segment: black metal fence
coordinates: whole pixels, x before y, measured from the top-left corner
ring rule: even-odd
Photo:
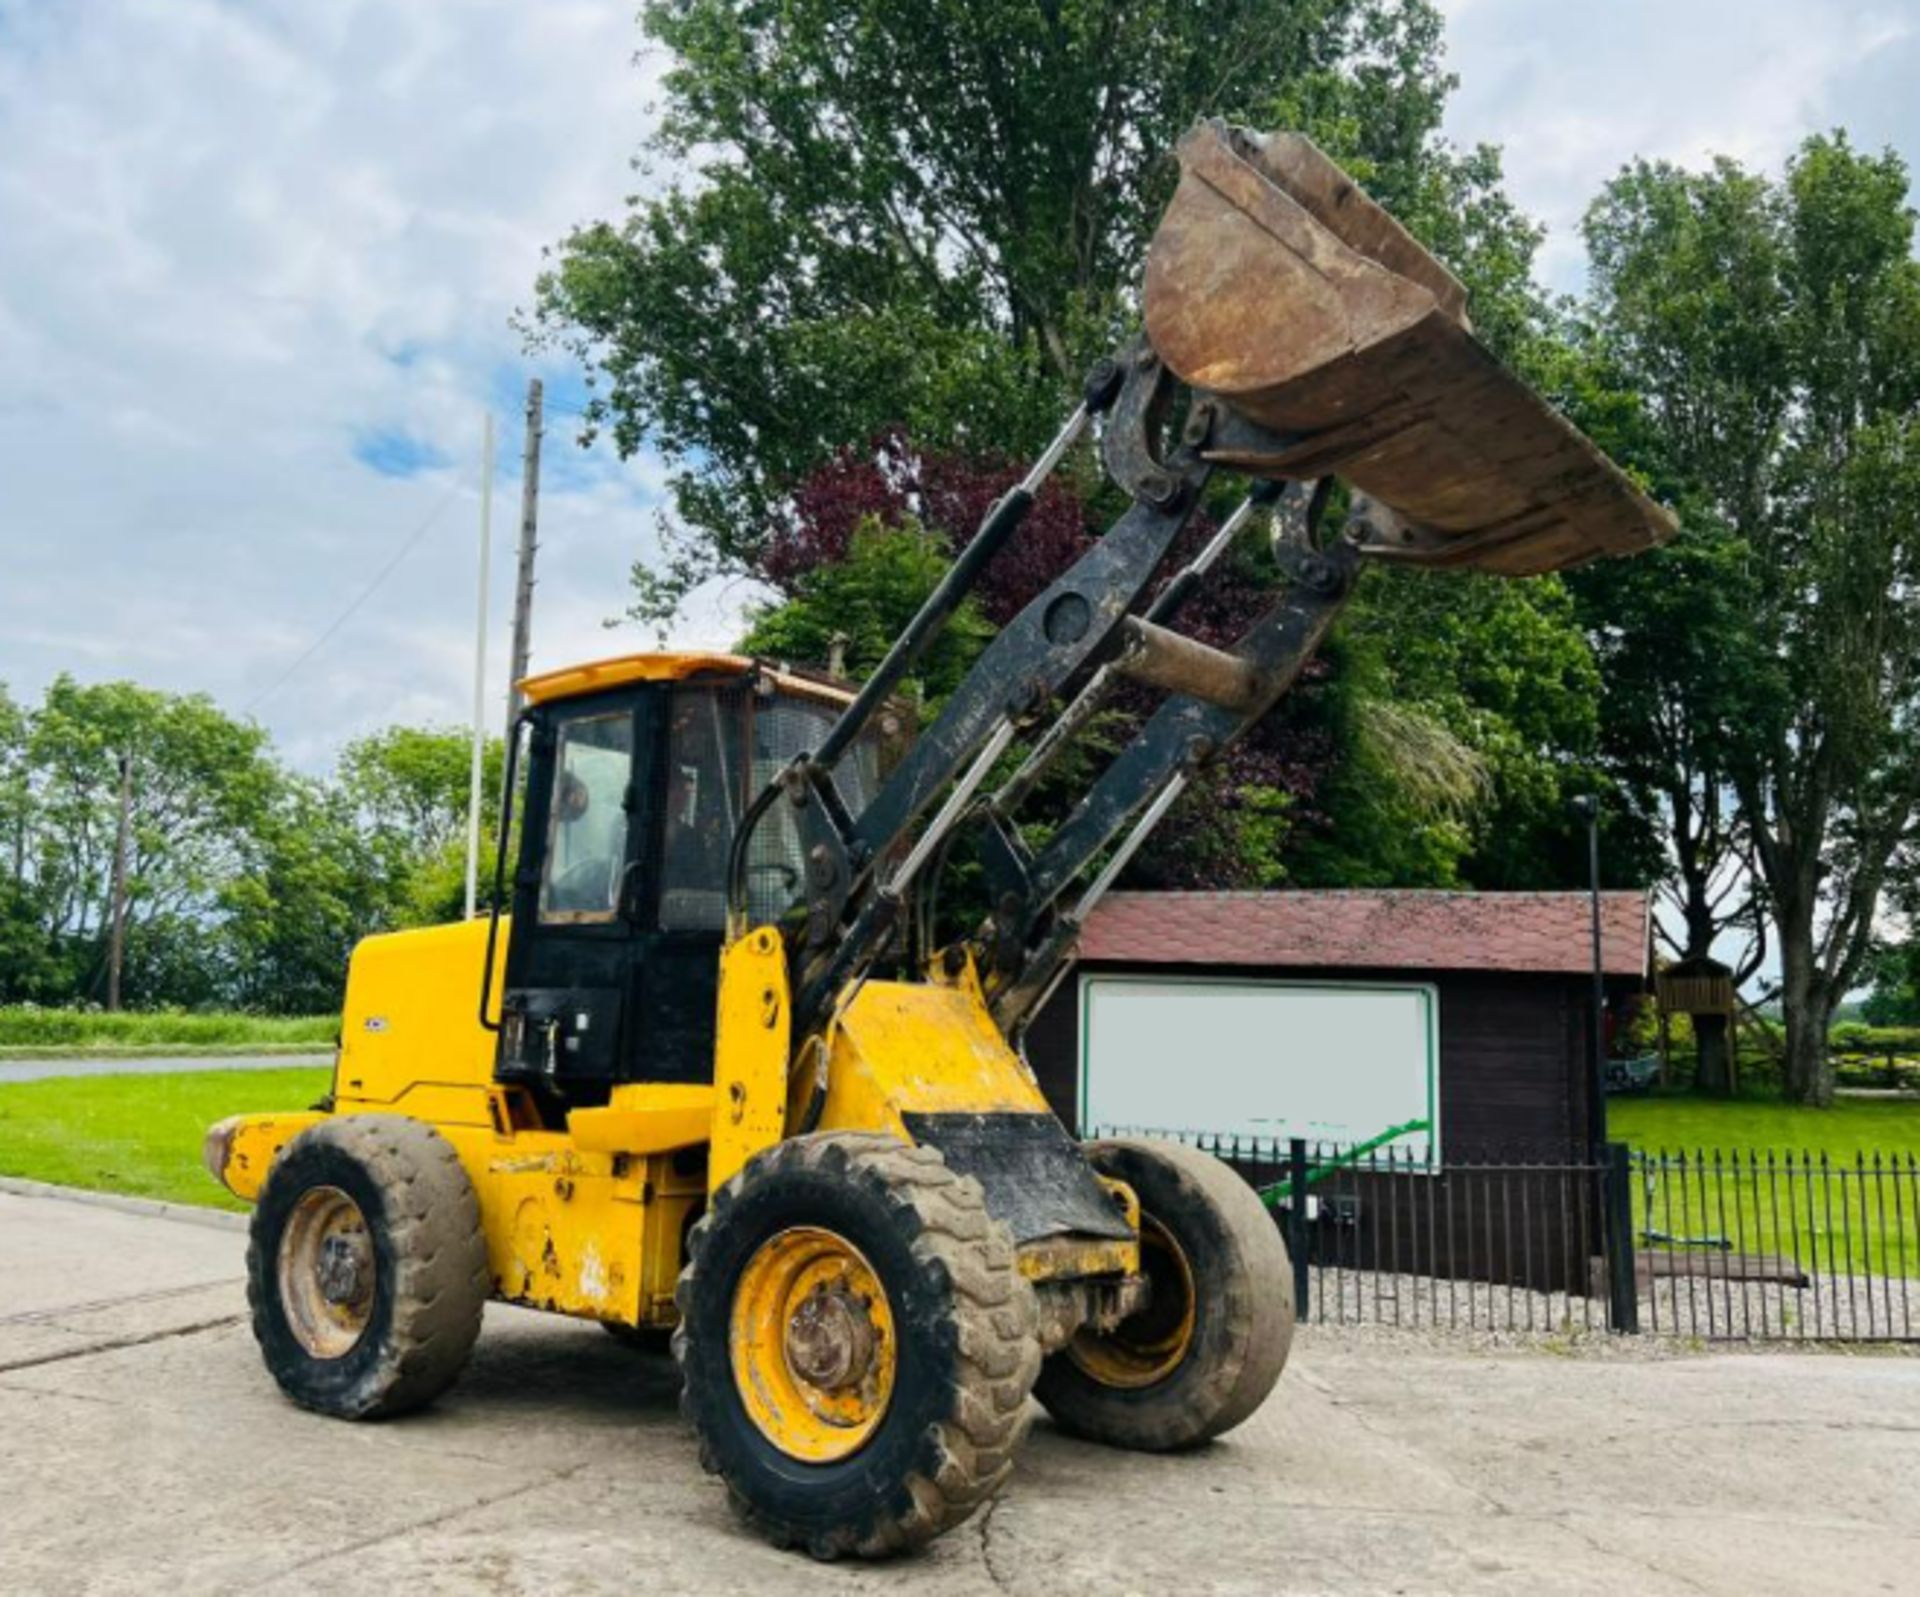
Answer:
[[[1288,1239],[1301,1318],[1308,1322],[1539,1333],[1604,1330],[1717,1340],[1912,1341],[1920,1338],[1920,1164],[1912,1155],[1859,1155],[1849,1160],[1796,1152],[1642,1152],[1615,1143],[1598,1149],[1447,1150],[1439,1161],[1398,1145],[1360,1152],[1305,1141],[1131,1130],[1120,1134],[1172,1137],[1210,1151],[1234,1167],[1264,1197]]]
[[[1800,1152],[1696,1151],[1636,1153],[1632,1163],[1636,1258],[1644,1305],[1642,1320],[1648,1330],[1710,1339],[1915,1340],[1920,1334],[1920,1164],[1912,1155],[1857,1154],[1849,1160]]]

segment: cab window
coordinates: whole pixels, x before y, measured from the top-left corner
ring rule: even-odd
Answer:
[[[617,912],[627,841],[627,815],[624,806],[632,760],[632,718],[627,711],[573,719],[562,724],[558,738],[553,789],[550,797],[548,837],[538,911],[542,922],[609,922]]]
[[[782,694],[752,704],[746,770],[740,769],[738,736],[746,706],[738,692],[686,686],[673,692],[665,778],[664,839],[661,866],[660,923],[664,930],[720,932],[725,925],[727,872],[732,840],[743,806],[799,753],[818,747],[837,717],[838,707]],[[753,834],[745,867],[750,917],[755,924],[777,922],[804,902],[804,853],[790,808],[782,802],[765,815]],[[879,782],[879,746],[873,738],[863,737],[837,767],[833,777],[847,806],[857,814],[870,802]]]
[[[749,914],[753,924],[776,923],[805,902],[805,854],[792,808],[784,802],[774,805],[756,830],[748,846],[747,878]],[[838,716],[838,707],[783,695],[759,710],[753,719],[751,785],[757,793],[800,753],[819,747]],[[833,779],[847,808],[857,816],[872,800],[880,785],[880,741],[870,732],[862,736],[834,770]]]
[[[743,697],[738,693],[702,686],[674,689],[670,701],[670,732],[665,774],[664,825],[659,916],[663,931],[719,931],[724,927],[726,874],[731,842],[742,801],[743,774],[738,768],[738,737]]]

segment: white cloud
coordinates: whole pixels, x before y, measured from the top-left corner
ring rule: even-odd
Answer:
[[[503,675],[520,435],[510,392],[525,364],[507,318],[528,299],[541,252],[574,222],[615,212],[633,183],[627,160],[644,132],[647,79],[634,69],[631,10],[592,2],[223,5],[204,0],[108,0],[82,7],[0,0],[0,409],[0,679],[27,696],[60,669],[206,692],[239,710],[298,657],[452,487],[458,497],[365,609],[258,709],[294,759],[324,765],[341,739],[394,718],[461,719],[469,690],[480,413],[498,410],[493,653]],[[659,465],[575,453],[566,417],[551,420],[536,662],[610,649],[599,621],[622,608],[629,562],[653,548]],[[385,476],[355,456],[369,438],[402,439],[433,466],[412,476]]]
[[[1850,125],[1863,143],[1908,148],[1918,139],[1911,70],[1920,64],[1920,4],[1905,0],[1618,0],[1602,5],[1576,5],[1547,0],[1440,0],[1448,18],[1448,61],[1462,82],[1449,111],[1448,130],[1459,141],[1502,144],[1511,191],[1522,205],[1551,228],[1541,270],[1557,288],[1577,287],[1585,263],[1576,227],[1602,183],[1637,155],[1698,166],[1717,153],[1759,167],[1776,167],[1809,132],[1839,124]],[[1883,88],[1874,79],[1898,57],[1908,66]]]

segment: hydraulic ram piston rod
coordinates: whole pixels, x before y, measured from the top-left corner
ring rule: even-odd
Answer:
[[[995,813],[1006,817],[1023,801],[1062,749],[1074,738],[1104,703],[1116,672],[1112,662],[1098,667],[1080,692],[1045,733],[1016,772],[988,801]],[[1278,493],[1278,485],[1263,484],[1240,503],[1189,565],[1176,573],[1147,611],[1146,620],[1157,623],[1167,620],[1227,550],[1256,511],[1273,502]]]

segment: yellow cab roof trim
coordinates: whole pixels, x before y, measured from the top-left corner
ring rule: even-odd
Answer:
[[[852,692],[829,683],[797,676],[749,657],[729,653],[693,651],[628,654],[561,668],[523,678],[519,686],[528,702],[538,704],[567,699],[637,682],[678,682],[703,674],[744,675],[757,670],[780,690],[841,705],[852,702]]]

